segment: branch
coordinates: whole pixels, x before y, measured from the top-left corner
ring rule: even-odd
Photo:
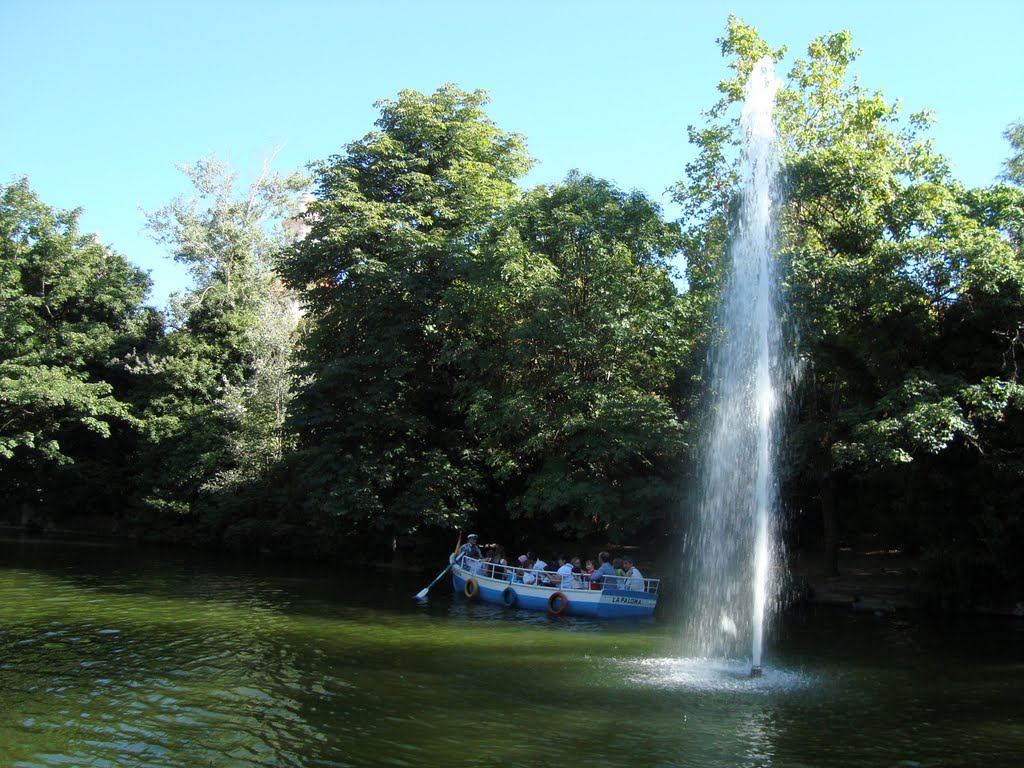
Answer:
[[[256,182],[251,185],[249,198],[247,202],[246,215],[247,220],[253,215],[253,211],[258,191],[263,187],[264,183],[270,172],[270,167],[273,161],[286,145],[287,141],[283,141],[274,148],[269,156],[264,158],[260,175]]]

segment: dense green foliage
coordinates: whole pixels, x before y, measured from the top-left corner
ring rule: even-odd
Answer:
[[[60,211],[43,204],[24,179],[0,189],[0,496],[8,506],[19,509],[25,522],[63,517],[72,511],[81,517],[98,511],[104,498],[117,497],[126,484],[115,455],[123,446],[110,444],[112,435],[131,443],[125,432],[137,423],[125,401],[123,379],[112,359],[129,351],[153,334],[154,318],[140,306],[149,288],[149,278],[124,258],[78,230],[79,211]],[[67,495],[69,486],[82,493],[80,500]]]
[[[283,257],[280,269],[287,283],[303,297],[305,325],[300,352],[302,385],[297,393],[291,421],[300,443],[294,461],[300,518],[333,533],[373,530],[400,533],[427,525],[454,526],[471,517],[474,490],[480,483],[478,452],[455,397],[457,370],[442,353],[462,332],[461,308],[451,300],[454,287],[465,278],[483,226],[517,195],[515,181],[531,164],[520,137],[500,131],[483,113],[486,96],[446,86],[430,96],[404,91],[396,101],[381,101],[378,130],[347,146],[344,153],[314,166],[318,199],[307,212],[313,231]]]
[[[897,107],[851,80],[847,71],[858,55],[845,32],[816,39],[793,65],[778,101],[777,118],[787,172],[788,191],[780,229],[792,322],[803,372],[796,403],[794,438],[788,452],[788,499],[793,508],[819,511],[827,557],[833,568],[840,541],[863,532],[881,531],[890,543],[923,552],[933,580],[948,597],[970,604],[976,591],[1016,593],[1024,583],[1024,572],[1006,555],[1024,542],[1016,495],[1023,467],[1018,446],[1021,400],[1015,362],[1024,307],[1024,268],[1020,254],[1022,197],[1018,188],[964,189],[920,136],[929,119],[925,113],[903,120]],[[691,262],[695,291],[713,294],[724,248],[732,173],[730,148],[735,132],[727,111],[755,62],[769,50],[750,28],[733,18],[722,51],[732,57],[737,77],[722,84],[723,99],[709,112],[709,128],[692,132],[702,150],[678,196],[691,210],[689,241],[702,250]]]
[[[263,496],[269,472],[282,460],[288,440],[283,423],[291,393],[291,363],[299,312],[294,297],[284,290],[272,269],[272,257],[286,242],[281,220],[296,209],[296,197],[306,181],[298,173],[282,178],[265,168],[259,178],[241,193],[236,191],[237,176],[212,157],[181,168],[195,189],[195,196],[182,197],[146,217],[155,239],[170,246],[175,259],[187,265],[194,278],[194,288],[171,300],[173,333],[168,333],[144,355],[133,355],[127,362],[140,390],[139,412],[145,426],[146,439],[140,459],[147,482],[145,493],[137,500],[134,524],[138,531],[162,538],[213,540],[233,536],[231,526],[247,516]]]
[[[629,532],[664,516],[673,494],[685,430],[675,381],[688,364],[685,320],[668,263],[678,249],[678,229],[663,222],[657,207],[640,193],[624,194],[607,182],[572,173],[565,183],[531,190],[492,227],[482,249],[477,276],[465,289],[472,318],[470,335],[457,351],[465,373],[461,386],[473,431],[480,437],[489,479],[498,485],[512,517],[543,517],[551,528],[572,534],[594,531]]]
[[[1024,122],[1017,122],[1008,127],[1003,136],[1010,142],[1012,149],[1012,154],[1005,164],[1004,171],[1004,179],[1018,185],[1024,185]]]
[[[486,115],[487,95],[447,85],[428,95],[409,90],[380,103],[376,129],[312,167],[312,177],[264,172],[247,190],[212,156],[182,169],[196,191],[148,215],[149,229],[194,276],[194,288],[173,298],[166,316],[143,306],[149,280],[122,257],[76,230],[77,213],[51,210],[21,180],[0,189],[0,494],[10,510],[67,522],[96,513],[116,518],[120,530],[157,538],[324,555],[472,525],[606,540],[665,532],[686,515],[681,485],[694,461],[700,389],[736,208],[737,108],[747,76],[760,56],[786,57],[733,17],[720,44],[732,70],[702,126],[689,129],[697,153],[674,192],[684,217],[673,224],[647,196],[574,171],[559,183],[524,191],[517,184],[532,164],[522,136],[502,130]],[[787,192],[779,224],[789,336],[801,373],[793,394],[783,493],[802,547],[822,547],[831,567],[844,540],[867,532],[921,556],[934,593],[958,605],[1021,598],[1024,570],[1014,553],[1023,546],[1024,403],[1016,369],[1024,341],[1024,203],[1021,123],[1010,126],[1003,185],[967,190],[926,140],[929,114],[907,115],[851,75],[858,54],[846,32],[817,37],[789,67],[776,105]],[[299,193],[311,188],[300,216],[304,235],[290,241],[279,224],[299,210]],[[671,265],[685,261],[685,288]]]

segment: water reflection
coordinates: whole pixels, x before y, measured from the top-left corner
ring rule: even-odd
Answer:
[[[6,702],[0,728],[17,731],[2,740],[6,745],[21,744],[29,751],[17,762],[0,761],[5,765],[109,764],[114,765],[182,765],[182,753],[210,765],[263,763],[302,765],[308,742],[324,738],[303,719],[303,701],[288,691],[302,691],[307,672],[298,655],[277,642],[285,627],[281,614],[245,600],[238,604],[193,599],[143,598],[20,571],[5,573],[0,584],[12,579],[18,586],[13,591],[21,600],[8,601],[1,641],[14,640],[0,667],[0,684],[14,697]],[[49,751],[63,743],[60,753]]]
[[[775,752],[772,738],[774,731],[771,715],[765,711],[753,712],[748,719],[740,723],[737,735],[738,740],[747,745],[744,756],[744,764],[752,767],[765,768],[772,765]]]

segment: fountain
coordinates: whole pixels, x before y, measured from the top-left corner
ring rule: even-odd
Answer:
[[[731,268],[719,306],[720,334],[710,369],[710,422],[703,448],[697,515],[686,538],[685,555],[689,573],[687,638],[697,656],[705,658],[735,658],[745,656],[744,645],[751,643],[751,677],[760,677],[764,627],[773,591],[772,577],[777,556],[773,513],[778,503],[774,453],[781,386],[786,368],[778,310],[772,212],[779,169],[772,112],[778,86],[770,56],[756,64],[747,83],[741,121],[744,139],[742,160],[745,176],[729,250]]]

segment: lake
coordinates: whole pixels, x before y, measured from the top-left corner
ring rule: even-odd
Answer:
[[[680,627],[671,614],[638,623],[555,618],[467,602],[442,581],[424,604],[412,598],[434,576],[360,568],[349,571],[312,566],[249,563],[178,550],[9,538],[0,542],[0,767],[83,766],[120,768],[176,766],[525,766],[739,767],[1014,766],[1024,765],[1024,621],[1011,618],[880,616],[836,608],[792,610],[777,622],[768,639],[762,679],[749,679],[749,663],[680,659]]]

